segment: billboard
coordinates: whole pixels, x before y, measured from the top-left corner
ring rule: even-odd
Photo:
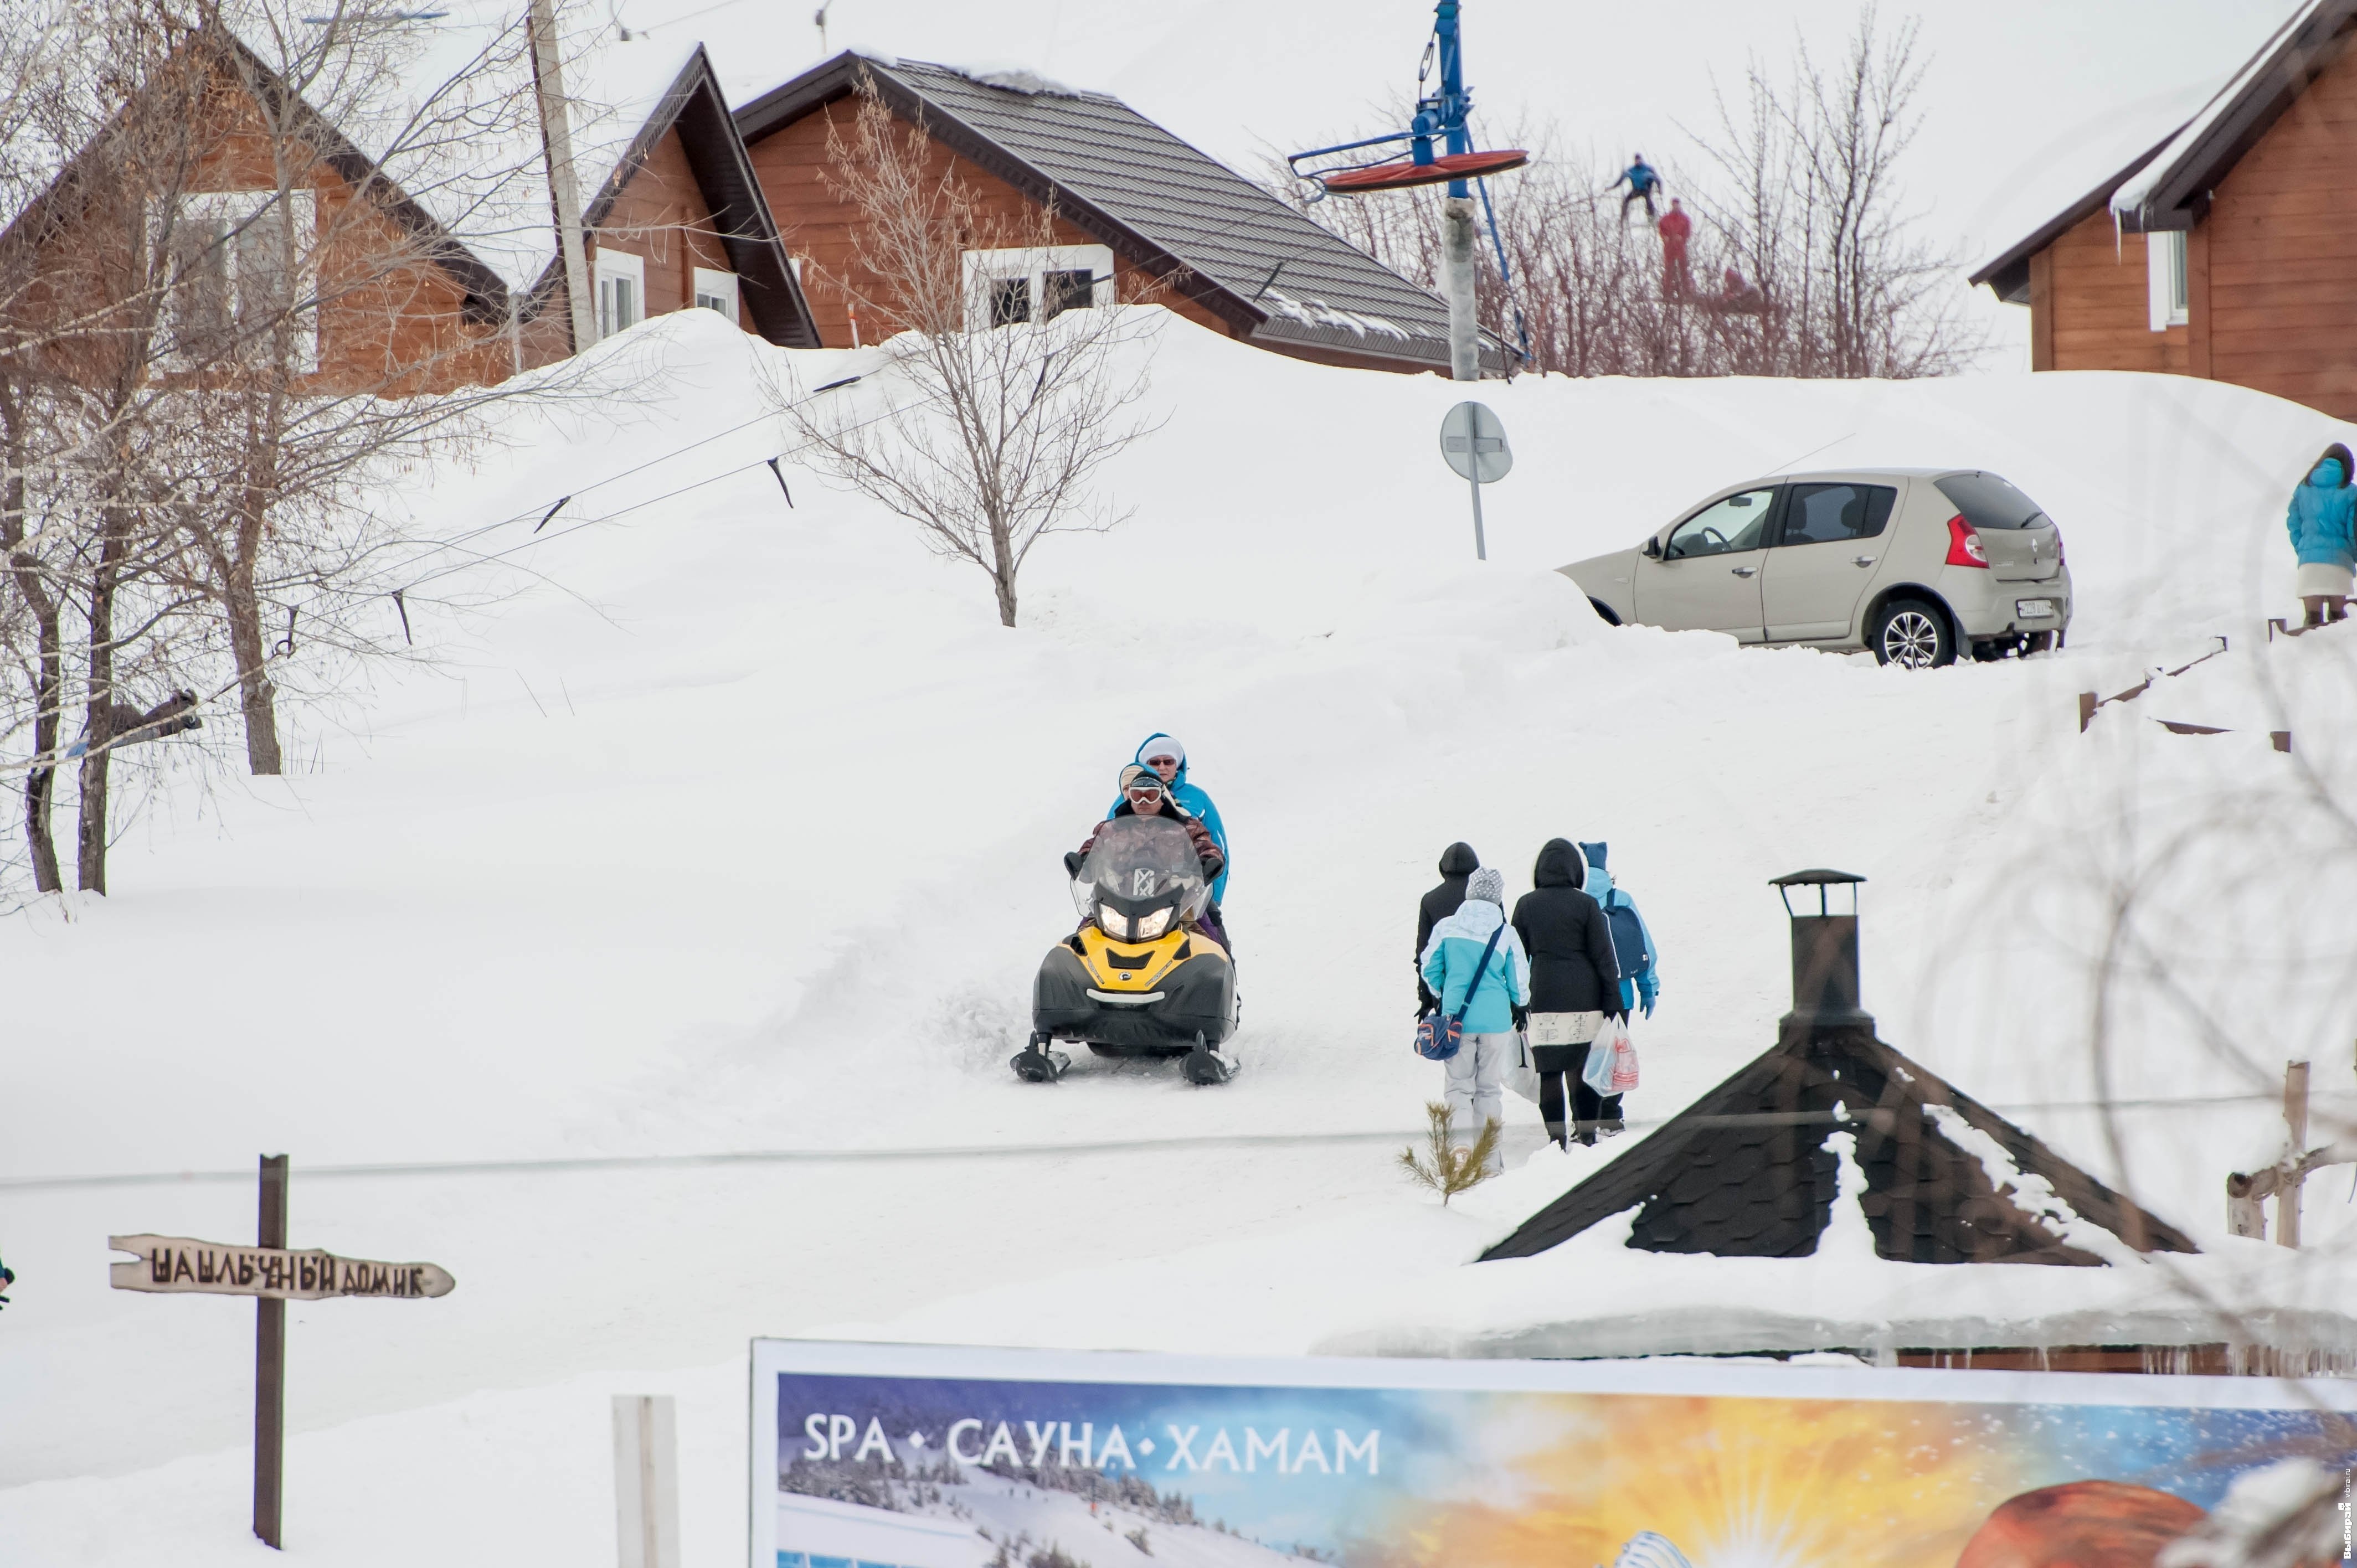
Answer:
[[[2160,1544],[2202,1529],[2237,1478],[2297,1455],[2334,1471],[2345,1507],[2357,1387],[2244,1379],[1916,1370],[1694,1360],[1618,1362],[1216,1358],[757,1340],[752,1353],[751,1568],[1368,1568],[1455,1564],[1546,1568],[2021,1568],[2100,1562],[2148,1563]],[[2347,1552],[2344,1510],[2330,1558]]]

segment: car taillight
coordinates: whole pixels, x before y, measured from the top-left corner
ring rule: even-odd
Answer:
[[[1960,514],[1952,517],[1947,523],[1952,542],[1944,562],[1946,565],[1986,569],[1989,564],[1983,543],[1976,531]]]

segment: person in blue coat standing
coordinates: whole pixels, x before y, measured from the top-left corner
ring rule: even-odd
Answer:
[[[2344,619],[2352,586],[2352,566],[2357,564],[2357,490],[2351,487],[2357,467],[2347,446],[2337,443],[2328,448],[2296,491],[2287,509],[2287,524],[2298,563],[2296,591],[2305,606],[2304,627],[2311,628]]]
[[[1483,1123],[1501,1121],[1503,1074],[1519,1051],[1513,1015],[1529,1003],[1530,962],[1517,932],[1505,922],[1502,874],[1485,866],[1469,875],[1466,899],[1457,911],[1436,923],[1422,958],[1421,972],[1445,1016],[1464,1009],[1459,1050],[1446,1062],[1446,1091],[1452,1129],[1461,1136],[1477,1136]],[[1502,1158],[1493,1150],[1487,1170],[1492,1175],[1503,1169]],[[1495,934],[1497,940],[1485,967],[1482,959]]]
[[[1225,858],[1229,854],[1229,845],[1219,810],[1207,791],[1189,781],[1187,753],[1178,739],[1166,733],[1157,732],[1140,745],[1134,758],[1137,765],[1150,768],[1163,779],[1174,800],[1189,815],[1201,822]],[[1229,875],[1224,869],[1212,885],[1213,913],[1223,899]],[[1117,799],[1107,811],[1108,819],[1121,809],[1123,801]]]
[[[1579,843],[1588,867],[1584,890],[1599,904],[1611,922],[1615,950],[1620,968],[1620,993],[1624,1012],[1634,1012],[1641,1004],[1643,1015],[1650,1019],[1659,993],[1658,950],[1634,901],[1606,868],[1609,846],[1604,841]]]

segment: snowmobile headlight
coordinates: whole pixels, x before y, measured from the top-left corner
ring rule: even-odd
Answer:
[[[1148,914],[1137,917],[1134,922],[1135,940],[1142,941],[1158,939],[1168,929],[1174,911],[1172,907],[1167,906]]]
[[[1128,940],[1129,921],[1122,913],[1106,903],[1099,902],[1095,912],[1097,922],[1107,936],[1118,940]]]

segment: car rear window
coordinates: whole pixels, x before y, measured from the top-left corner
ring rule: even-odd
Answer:
[[[1998,476],[1987,473],[1969,473],[1946,476],[1934,481],[1937,488],[1975,529],[2016,530],[2050,523],[2042,510],[2023,493]]]

